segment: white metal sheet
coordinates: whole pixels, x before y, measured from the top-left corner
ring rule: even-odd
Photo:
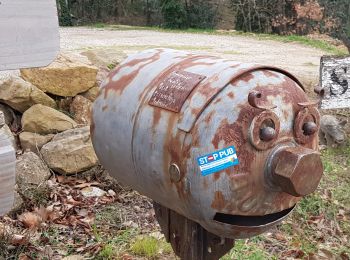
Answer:
[[[45,66],[52,62],[57,55],[59,50],[59,37],[57,12],[55,0],[0,0],[0,70],[6,70],[22,68],[37,67]]]
[[[321,62],[320,73],[321,87],[324,91],[324,95],[321,101],[321,108],[323,109],[350,108],[350,56],[344,57],[339,57],[325,56],[321,58]]]
[[[12,207],[14,199],[15,179],[16,173],[15,169],[16,163],[16,156],[15,150],[8,136],[4,132],[0,127],[0,166],[1,164],[0,171],[0,216],[1,216],[8,212]]]

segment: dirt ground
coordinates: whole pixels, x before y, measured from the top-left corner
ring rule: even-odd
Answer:
[[[144,30],[114,30],[90,28],[61,28],[61,47],[63,51],[72,50],[77,51],[90,48],[106,48],[113,47],[122,51],[127,54],[148,48],[163,47],[187,50],[202,53],[207,53],[234,60],[243,62],[256,63],[280,67],[288,70],[297,77],[308,87],[313,86],[318,80],[320,57],[326,54],[324,51],[308,47],[295,43],[286,43],[269,40],[261,40],[250,37],[243,36],[219,35],[192,33],[175,33]]]

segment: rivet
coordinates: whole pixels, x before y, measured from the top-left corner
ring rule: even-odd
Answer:
[[[170,178],[172,182],[179,182],[181,179],[181,173],[179,168],[177,164],[173,163],[172,163],[169,168],[169,170]]]

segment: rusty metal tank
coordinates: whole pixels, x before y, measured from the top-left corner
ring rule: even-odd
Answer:
[[[208,231],[221,237],[234,238],[246,238],[262,233],[285,218],[301,198],[315,190],[322,176],[323,168],[317,148],[318,144],[319,114],[315,107],[317,103],[310,102],[300,82],[288,72],[278,68],[232,61],[205,55],[199,55],[168,49],[152,49],[130,56],[112,72],[101,86],[100,94],[93,105],[91,133],[96,153],[103,166],[118,180],[152,199],[158,203],[198,223]]]

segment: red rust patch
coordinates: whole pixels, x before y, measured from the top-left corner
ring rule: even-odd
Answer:
[[[202,183],[205,191],[206,190],[208,189],[208,183],[207,178],[202,178]]]
[[[152,128],[155,129],[159,122],[161,117],[161,109],[155,108],[153,110],[153,117]]]
[[[104,93],[104,98],[106,99],[110,90],[114,91],[121,95],[124,90],[128,87],[130,83],[144,67],[160,59],[160,54],[164,51],[160,50],[152,56],[147,58],[139,59],[135,59],[118,67],[118,68],[109,75],[110,79],[110,81],[104,88],[105,92]],[[130,73],[121,77],[121,78],[116,81],[113,81],[113,77],[119,73],[122,68],[127,67],[131,67],[136,65],[140,63],[143,63],[138,69],[134,70]]]
[[[213,178],[215,182],[216,181],[220,178],[221,174],[221,172],[217,172],[213,174]]]
[[[214,199],[211,205],[211,207],[219,211],[222,211],[225,207],[226,203],[227,203],[221,191],[216,191],[214,195]]]
[[[278,77],[278,75],[277,77],[276,72],[269,70],[264,69],[263,71],[262,69],[262,73],[267,77],[279,78]]]
[[[251,107],[247,104],[239,107],[240,113],[237,119],[233,124],[229,124],[225,118],[220,124],[218,128],[212,141],[213,146],[217,149],[219,148],[219,143],[223,141],[225,146],[234,145],[237,151],[237,155],[241,158],[240,163],[238,166],[239,172],[242,173],[250,172],[250,168],[251,164],[255,157],[255,154],[250,147],[250,144],[248,138],[248,133],[251,122],[256,115],[260,113],[260,109],[255,109]]]
[[[229,92],[227,95],[229,98],[234,99],[234,93],[233,92]]]
[[[214,117],[215,111],[211,111],[204,119],[204,121],[208,124],[209,124],[213,121],[212,120],[213,115]]]
[[[245,73],[242,77],[238,78],[241,80],[239,81],[248,82],[253,79],[254,79],[255,75],[251,72],[247,73]]]
[[[214,104],[216,104],[220,103],[222,99],[220,98],[216,98],[216,101],[215,99]]]

